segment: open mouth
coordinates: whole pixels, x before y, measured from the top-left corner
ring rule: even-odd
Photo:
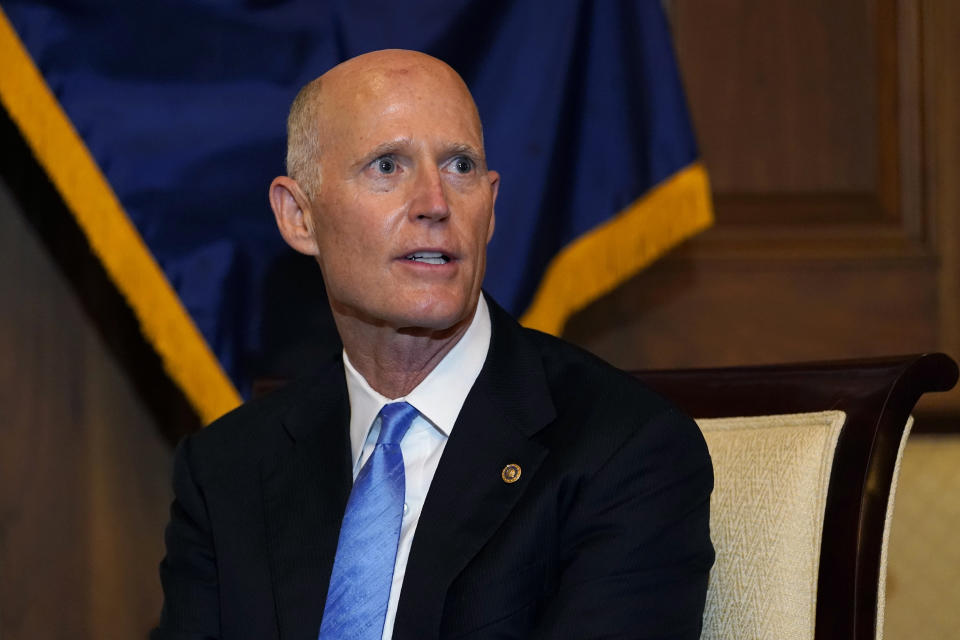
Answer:
[[[407,255],[405,259],[417,262],[434,265],[440,265],[448,263],[450,261],[450,257],[439,252],[433,252],[426,251],[422,252],[418,252]]]

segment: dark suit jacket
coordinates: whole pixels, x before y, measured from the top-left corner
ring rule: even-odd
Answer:
[[[433,638],[698,638],[709,571],[713,558],[708,522],[712,469],[704,441],[694,422],[630,377],[573,346],[519,326],[491,301],[492,339],[488,357],[449,438],[425,502],[407,566],[395,623],[394,638],[421,640]],[[325,362],[319,374],[243,406],[181,443],[175,459],[173,503],[161,571],[166,603],[154,639],[311,639],[317,636],[341,521],[352,482],[348,430],[349,410],[342,361]],[[501,479],[501,470],[510,462],[521,466],[521,479],[511,484]]]

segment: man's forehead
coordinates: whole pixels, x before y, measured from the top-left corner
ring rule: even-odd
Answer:
[[[393,115],[401,116],[412,111],[428,111],[438,116],[431,123],[440,131],[446,125],[460,126],[463,134],[480,138],[475,142],[483,145],[479,119],[472,97],[460,77],[446,64],[434,58],[414,52],[398,52],[398,55],[361,56],[339,65],[320,78],[323,87],[318,97],[320,101],[319,117],[329,125],[328,134],[337,138],[337,133],[357,135],[353,127],[365,119],[370,119],[377,124],[387,124]]]
[[[420,52],[405,50],[383,50],[362,54],[336,65],[321,77],[335,82],[368,76],[401,77],[417,72],[441,76],[443,75],[459,79],[459,75],[446,63],[436,58]]]
[[[420,54],[414,57],[403,54],[416,52],[401,52],[394,56],[378,56],[367,59],[370,54],[349,60],[336,67],[321,77],[323,99],[331,106],[341,105],[350,108],[373,101],[388,101],[395,98],[418,96],[425,100],[438,98],[463,100],[473,107],[472,97],[459,75],[442,61]]]

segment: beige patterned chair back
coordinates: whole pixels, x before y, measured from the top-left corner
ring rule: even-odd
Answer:
[[[710,577],[702,638],[711,640],[732,639],[810,640],[814,639],[821,536],[835,450],[846,417],[842,410],[810,413],[698,420],[710,450],[715,470],[715,487],[711,502],[711,533],[718,555]],[[882,635],[884,565],[879,588],[877,639]],[[888,530],[895,492],[891,488],[887,518]],[[883,536],[885,561],[887,535]]]
[[[717,553],[709,584],[702,639],[746,639],[811,640],[814,634],[821,533],[834,451],[846,415],[841,411],[786,415],[698,420],[709,447],[714,466],[715,486],[711,501],[711,533]]]

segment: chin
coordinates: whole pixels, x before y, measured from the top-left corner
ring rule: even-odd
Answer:
[[[472,316],[474,305],[459,301],[443,301],[417,304],[407,312],[398,324],[399,327],[418,328],[436,331],[441,331],[452,328]]]

